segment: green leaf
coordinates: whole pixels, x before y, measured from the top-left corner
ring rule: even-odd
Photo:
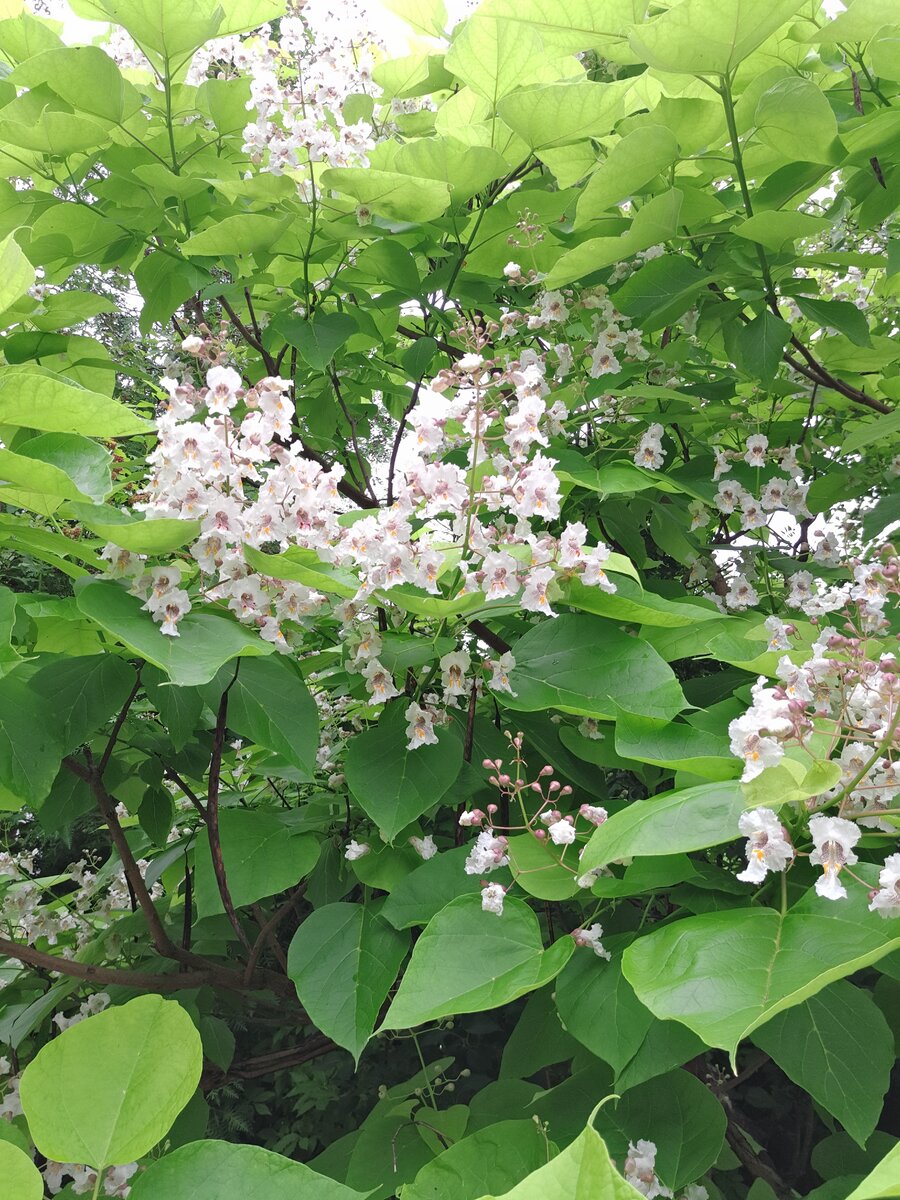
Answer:
[[[878,1165],[847,1198],[847,1200],[886,1200],[900,1196],[900,1145],[896,1145]]]
[[[54,709],[32,686],[14,671],[0,678],[0,783],[23,803],[37,803],[49,794],[64,752]]]
[[[272,578],[299,582],[319,591],[347,598],[355,596],[359,590],[359,581],[349,572],[323,562],[313,550],[295,546],[282,553],[275,555],[266,553],[246,544],[243,549],[248,564],[261,574]]]
[[[637,212],[629,229],[618,237],[591,238],[563,254],[549,272],[544,285],[550,288],[562,286],[630,257],[639,251],[667,241],[676,235],[683,196],[680,190],[673,188],[647,201]]]
[[[194,264],[158,251],[145,255],[134,269],[134,281],[144,301],[139,320],[140,331],[145,334],[151,330],[154,324],[166,324],[180,306],[202,288],[209,278],[207,273]],[[234,242],[229,244],[229,252],[234,253]]]
[[[793,76],[779,80],[762,94],[757,105],[755,118],[756,136],[765,144],[779,153],[789,162],[805,161],[829,164],[835,161],[835,141],[837,137],[837,120],[824,94],[812,80]]]
[[[49,85],[55,94],[80,111],[109,122],[121,123],[138,111],[142,103],[140,94],[134,86],[126,81],[113,59],[98,46],[67,46],[49,49],[20,64],[7,78],[18,87],[34,88],[44,84]]]
[[[151,426],[123,404],[108,397],[77,386],[59,377],[16,368],[0,369],[0,423],[59,433],[82,434],[89,437],[119,437],[152,432]]]
[[[649,855],[666,855],[691,851],[735,840],[738,835],[738,820],[747,804],[739,783],[715,782],[665,793],[634,802],[613,815],[594,831],[582,855],[581,866],[586,871],[620,859]]]
[[[642,20],[646,10],[639,0],[568,0],[563,4],[550,0],[487,0],[478,9],[479,17],[522,26],[521,33],[536,33],[546,51],[558,53],[576,53],[590,49],[596,50],[604,56],[619,62],[628,31],[634,22]]]
[[[53,464],[40,461],[23,454],[15,453],[5,449],[0,449],[0,477],[4,485],[13,485],[18,489],[25,489],[29,494],[79,501],[88,498],[65,471]],[[4,489],[0,487],[0,499],[4,494]]]
[[[555,982],[555,998],[559,1015],[567,1031],[599,1058],[610,1064],[618,1074],[639,1050],[655,1018],[637,998],[622,972],[619,954],[608,963],[592,953],[579,952],[572,957]]]
[[[220,841],[228,888],[235,907],[239,908],[284,891],[295,885],[312,871],[319,857],[319,843],[313,835],[292,830],[275,810],[233,808],[222,810],[219,815]],[[203,916],[223,911],[208,845],[204,840],[196,848],[196,881],[195,890],[198,912]]]
[[[544,66],[544,47],[536,33],[505,20],[486,20],[476,14],[457,28],[445,60],[446,68],[490,103],[492,110],[496,110],[499,100],[517,88],[539,80]]]
[[[728,1050],[733,1057],[739,1043],[769,1019],[816,994],[832,982],[867,966],[900,946],[900,934],[884,922],[874,922],[867,908],[868,894],[855,884],[846,899],[836,903],[810,892],[784,916],[771,908],[752,908],[706,914],[674,922],[638,939],[624,954],[623,971],[643,1003],[660,1018],[678,1020],[696,1032],[709,1045]],[[858,867],[856,872],[872,874],[872,868]]]
[[[41,1200],[44,1194],[43,1178],[28,1155],[10,1141],[0,1139],[0,1177],[4,1182],[6,1200]]]
[[[71,6],[77,15],[94,21],[109,22],[120,25],[128,31],[143,50],[149,50],[174,69],[181,66],[194,50],[213,38],[249,31],[284,14],[283,0],[193,0],[188,13],[178,0],[74,0]]]
[[[854,0],[847,10],[840,12],[835,19],[812,31],[809,36],[809,41],[818,43],[823,42],[835,45],[842,42],[866,42],[884,26],[892,24],[896,17],[896,7],[891,0]]]
[[[576,860],[570,854],[569,869],[561,865],[562,849],[546,841],[537,840],[530,832],[509,838],[508,850],[513,878],[524,891],[537,898],[549,900],[562,900],[575,895],[578,890]]]
[[[574,714],[614,720],[620,706],[646,716],[668,719],[680,712],[685,702],[673,671],[646,642],[622,632],[612,622],[582,614],[563,614],[553,621],[542,622],[527,633],[512,647],[516,665],[510,679],[515,696],[502,696],[503,703],[516,710],[535,711],[553,707]]]
[[[685,0],[659,16],[636,26],[630,37],[630,46],[639,59],[657,70],[682,74],[727,75],[801,8],[803,0],[773,0],[763,6],[746,0]]]
[[[599,588],[586,586],[576,577],[560,584],[560,588],[565,604],[578,609],[617,620],[638,623],[646,626],[675,627],[693,626],[722,616],[717,611],[692,603],[669,600],[652,592],[645,592],[639,584],[629,579],[616,581],[617,590],[614,594],[603,591]],[[612,570],[611,564],[606,563],[607,570]]]
[[[852,429],[851,433],[845,438],[840,451],[842,455],[853,453],[867,446],[885,439],[892,439],[900,429],[900,407],[893,412],[876,417],[871,421]]]
[[[580,227],[601,216],[610,208],[639,192],[678,159],[678,147],[674,134],[665,126],[650,125],[640,127],[615,142],[607,157],[589,179],[578,202],[575,226]]]
[[[538,920],[530,908],[520,901],[507,898],[502,916],[483,911],[478,894],[455,899],[432,919],[420,937],[382,1027],[386,1029],[408,1028],[446,1016],[496,1008],[544,985],[557,975],[575,949],[570,937],[562,937],[548,949],[543,948]]]
[[[422,34],[439,37],[443,35],[448,19],[444,0],[384,0],[385,7]]]
[[[179,753],[195,735],[204,705],[202,694],[197,688],[172,686],[167,681],[162,672],[146,665],[142,675],[142,684],[149,700],[153,704],[168,732],[175,750]]]
[[[258,213],[246,213],[239,216],[225,217],[213,225],[194,234],[180,245],[183,253],[189,256],[208,257],[230,257],[271,251],[283,236],[291,223],[291,218],[270,216]]]
[[[55,433],[48,433],[31,438],[17,447],[18,455],[33,462],[35,471],[44,470],[39,464],[45,464],[65,473],[81,494],[101,503],[112,489],[111,470],[111,458],[108,451],[89,439],[78,435]]]
[[[684,1070],[675,1070],[634,1087],[619,1099],[603,1105],[596,1118],[596,1122],[612,1152],[618,1156],[627,1154],[629,1142],[637,1142],[642,1135],[657,1145],[656,1171],[663,1183],[675,1191],[700,1177],[715,1163],[722,1149],[727,1121],[722,1105],[701,1080]]]
[[[0,241],[0,313],[2,313],[27,292],[34,282],[35,274],[33,267],[13,237],[11,234]]]
[[[472,894],[472,877],[465,874],[464,865],[470,849],[464,845],[442,852],[423,862],[401,879],[384,902],[381,915],[397,929],[426,925],[440,910],[459,896]],[[492,878],[505,885],[509,882],[508,870],[502,869],[493,873]]]
[[[802,212],[766,210],[746,219],[734,228],[733,233],[737,236],[760,244],[772,252],[778,252],[799,239],[814,239],[831,227],[831,221],[826,218],[816,217]]]
[[[455,781],[462,764],[462,742],[456,727],[438,729],[438,743],[408,750],[405,715],[406,702],[401,700],[387,705],[377,725],[354,737],[348,745],[344,768],[349,791],[389,842],[428,809],[439,803]]]
[[[625,96],[633,84],[630,80],[602,83],[585,80],[571,81],[518,89],[499,102],[498,109],[500,116],[531,149],[536,150],[565,146],[591,137],[598,138],[606,136],[624,113]],[[596,161],[592,150],[591,160]]]
[[[200,1036],[188,1014],[176,1003],[149,994],[103,1012],[68,1028],[56,1038],[44,1045],[26,1068],[21,1079],[21,1099],[33,1140],[42,1154],[55,1161],[85,1163],[97,1168],[129,1163],[148,1153],[164,1136],[195,1091],[203,1068]],[[77,1098],[77,1103],[60,1103],[60,1097]]]
[[[894,1038],[885,1018],[868,991],[839,980],[799,1005],[779,1013],[753,1035],[753,1042],[769,1055],[791,1080],[836,1118],[863,1149],[879,1120],[894,1058]]]
[[[309,778],[314,775],[319,741],[318,715],[316,705],[295,665],[281,655],[263,658],[248,658],[240,662],[235,679],[233,667],[223,667],[215,682],[208,690],[211,707],[216,708],[222,688],[229,685],[227,708],[228,727],[255,744],[276,753]]]
[[[296,987],[299,1000],[317,1028],[351,1053],[357,1062],[374,1030],[381,1007],[407,953],[409,939],[361,904],[333,903],[318,909],[305,919],[292,939],[288,954],[288,974]]]
[[[741,364],[748,373],[766,385],[772,382],[782,360],[782,356],[791,336],[790,326],[785,321],[766,310],[740,329],[737,343]]]
[[[604,1141],[592,1126],[588,1125],[580,1135],[565,1149],[501,1197],[484,1196],[480,1200],[636,1200],[641,1194],[622,1178],[615,1169]]]
[[[630,276],[615,294],[615,303],[618,310],[630,317],[647,332],[662,328],[684,314],[693,302],[695,296],[709,285],[709,276],[684,255],[669,253],[649,261]]]
[[[436,219],[449,207],[451,199],[449,186],[443,182],[431,179],[414,178],[401,173],[370,168],[329,168],[321,173],[321,185],[352,197],[360,204],[385,217],[401,221],[422,222]]]
[[[413,1181],[403,1186],[404,1200],[443,1200],[446,1196],[458,1200],[476,1200],[485,1188],[500,1190],[518,1182],[545,1163],[547,1156],[546,1141],[533,1120],[504,1120],[477,1131],[449,1146],[421,1168]]]
[[[54,713],[54,732],[66,754],[73,751],[120,711],[135,681],[134,671],[126,662],[112,654],[92,654],[94,655],[57,659],[37,668],[31,678],[30,687],[45,703],[47,711]]]
[[[616,724],[615,739],[615,752],[624,758],[690,772],[714,780],[734,779],[741,771],[741,765],[730,752],[729,743],[726,737],[680,722],[664,723],[622,712]]]
[[[450,186],[453,199],[457,201],[468,199],[497,179],[504,178],[509,170],[507,163],[497,151],[487,147],[469,145],[449,137],[419,138],[403,146],[397,154],[395,162],[397,169],[411,176],[444,182]]]
[[[800,296],[793,298],[802,314],[821,328],[833,330],[846,335],[855,346],[871,346],[871,337],[865,313],[849,301],[829,300]]]
[[[364,1195],[297,1162],[257,1146],[200,1139],[190,1143],[150,1163],[145,1171],[135,1177],[130,1200],[199,1200],[208,1196],[220,1200],[316,1200],[364,1200]]]
[[[316,371],[324,372],[338,350],[358,329],[357,324],[349,314],[337,312],[325,313],[317,312],[308,320],[292,317],[278,319],[277,329],[291,345],[296,347],[305,361]]]
[[[179,686],[193,686],[208,683],[225,663],[237,657],[269,655],[274,648],[261,639],[256,631],[240,625],[232,619],[209,612],[192,612],[179,623],[179,637],[168,637],[159,633],[159,627],[143,609],[140,601],[115,582],[89,579],[79,586],[76,595],[79,610],[133,652],[165,672],[173,683]]]

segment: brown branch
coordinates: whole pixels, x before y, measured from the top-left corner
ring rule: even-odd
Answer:
[[[295,1067],[338,1049],[336,1044],[324,1035],[281,1051],[233,1063],[226,1073],[215,1067],[204,1072],[200,1086],[205,1091],[217,1090],[238,1079],[254,1079]]]
[[[197,810],[204,822],[207,820],[206,810],[202,802],[190,787],[174,769],[163,763],[164,776],[177,785]]]
[[[453,346],[445,341],[438,339],[434,339],[438,348],[448,355],[453,362],[463,357],[464,351]],[[419,331],[407,326],[398,325],[397,332],[411,340],[418,340],[432,335]]]
[[[472,620],[468,622],[470,628],[477,638],[501,655],[509,651],[512,647],[503,638],[493,632],[489,627],[479,620]]]
[[[245,983],[250,984],[264,945],[269,936],[274,934],[274,930],[286,914],[292,910],[300,899],[305,889],[305,881],[303,881],[288,900],[278,907],[268,920],[261,924],[259,934],[253,946],[244,975]]]
[[[791,1200],[793,1192],[774,1168],[758,1156],[740,1129],[733,1121],[729,1121],[726,1130],[726,1138],[730,1147],[749,1174],[755,1179],[760,1179],[766,1182],[780,1200]]]
[[[68,755],[63,761],[64,765],[87,784],[94,796],[102,817],[108,828],[127,880],[147,922],[155,948],[162,956],[178,959],[181,953],[172,941],[165,929],[148,890],[138,865],[116,814],[116,803],[107,791],[96,768],[84,765]]]
[[[402,415],[393,442],[389,462],[387,492],[387,501],[388,507],[393,503],[394,495],[393,487],[396,462],[402,438],[406,428],[408,416],[417,403],[422,381],[421,378],[414,386],[411,398]]]
[[[228,886],[221,846],[218,817],[222,759],[226,731],[228,694],[237,679],[240,663],[238,658],[232,680],[224,690],[219,704],[210,763],[206,811],[207,815],[206,823],[213,867],[218,889],[228,920],[248,954],[252,953],[252,947],[238,918]]]
[[[234,326],[248,345],[259,353],[262,358],[266,370],[269,375],[274,375],[276,371],[275,361],[252,331],[244,324],[228,301],[224,296],[220,296],[219,301]]]
[[[140,670],[138,670],[134,684],[113,725],[110,736],[97,767],[97,775],[102,777],[109,762],[120,733],[132,705],[140,689],[141,683]]]
[[[379,504],[373,490],[367,468],[358,442],[356,421],[351,415],[343,397],[338,376],[336,370],[332,367],[330,371],[330,377],[337,400],[350,429],[351,440],[356,458],[360,468],[365,491],[378,508]]]
[[[46,953],[0,936],[0,953],[33,967],[55,972],[65,976],[104,986],[124,986],[151,992],[169,992],[206,985],[230,986],[215,969],[187,971],[159,974],[105,967],[78,962],[58,955]]]

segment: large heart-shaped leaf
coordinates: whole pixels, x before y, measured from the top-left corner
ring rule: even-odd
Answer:
[[[79,387],[57,376],[19,368],[8,368],[0,371],[0,423],[53,432],[79,434],[92,437],[118,437],[152,432],[151,426],[125,405],[104,395]]]
[[[515,695],[500,697],[508,707],[528,711],[556,708],[567,712],[604,719],[614,719],[620,706],[631,713],[668,720],[684,708],[685,701],[673,671],[647,642],[623,632],[613,622],[582,614],[563,614],[554,621],[542,622],[523,636],[512,648],[516,663],[510,682]]]
[[[537,918],[525,903],[507,898],[502,916],[482,911],[479,895],[461,897],[449,904],[431,920],[418,941],[382,1027],[386,1029],[409,1028],[444,1016],[496,1008],[544,985],[557,975],[574,951],[574,940],[564,936],[545,951]]]
[[[261,639],[256,631],[240,625],[232,619],[209,612],[192,612],[179,623],[179,637],[168,637],[161,634],[158,626],[142,608],[141,601],[115,582],[89,579],[77,590],[77,603],[81,612],[131,650],[166,673],[173,683],[182,687],[208,684],[224,663],[237,657],[269,655],[275,648]]]
[[[150,1164],[136,1179],[131,1194],[132,1200],[250,1200],[359,1200],[364,1196],[335,1180],[319,1174],[307,1166],[260,1147],[209,1140],[198,1140],[184,1146]]]
[[[291,943],[288,955],[288,973],[297,988],[298,997],[317,1028],[352,1053],[357,1062],[374,1029],[380,1009],[396,976],[408,948],[408,934],[402,934],[361,904],[334,903],[315,910],[300,926]]]
[[[691,851],[734,840],[738,837],[738,821],[747,804],[740,785],[735,782],[715,782],[665,793],[632,803],[612,816],[594,831],[581,859],[580,866],[586,871],[623,858],[653,855],[666,855]]]
[[[658,1017],[677,1020],[694,1030],[706,1043],[735,1053],[738,1043],[775,1015],[806,1000],[833,982],[863,968],[900,946],[900,932],[887,923],[871,919],[866,891],[852,884],[848,898],[835,903],[811,891],[784,915],[772,908],[751,908],[711,913],[674,922],[637,940],[623,955],[623,970],[640,1000]],[[858,867],[856,872],[873,874],[872,868]]]
[[[3,1181],[5,1197],[9,1200],[41,1200],[44,1194],[43,1179],[31,1159],[18,1146],[0,1136],[0,1177]]]
[[[186,1011],[178,1004],[150,994],[103,1012],[66,1029],[60,1036],[45,1044],[24,1071],[21,1081],[21,1099],[31,1134],[40,1152],[55,1161],[85,1163],[97,1168],[129,1163],[148,1153],[168,1131],[197,1088],[202,1068],[201,1038]]]
[[[345,760],[345,774],[350,791],[367,814],[378,826],[388,840],[392,840],[429,808],[438,803],[454,782],[462,765],[462,740],[456,727],[443,728],[438,733],[438,743],[408,750],[403,701],[387,706],[377,726],[354,738],[349,744]]]
[[[582,1133],[563,1151],[496,1200],[636,1200],[641,1194],[620,1176],[613,1166],[605,1142],[592,1126],[588,1125]],[[495,1197],[485,1196],[480,1200],[495,1200]]]

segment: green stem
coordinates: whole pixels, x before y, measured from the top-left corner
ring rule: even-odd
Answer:
[[[736,122],[734,105],[731,89],[731,79],[725,76],[719,91],[723,104],[732,153],[732,160],[737,177],[745,213],[748,218],[753,216],[753,207],[744,166]],[[756,248],[766,292],[766,298],[770,305],[775,305],[775,291],[767,258],[763,248],[757,244]]]
[[[425,1093],[432,1108],[437,1112],[438,1108],[434,1094],[428,1074],[428,1068],[425,1062],[421,1049],[418,1038],[414,1030],[410,1031],[423,1072],[424,1088]]]
[[[92,1195],[91,1200],[97,1200],[103,1175],[103,1170],[98,1170],[97,1176]]]

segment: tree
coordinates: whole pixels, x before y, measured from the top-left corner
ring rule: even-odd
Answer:
[[[6,585],[0,592],[0,899],[0,1165],[16,1200],[89,1193],[155,1200],[210,1196],[596,1197],[890,1196],[900,1185],[889,1111],[900,938],[897,616],[897,303],[900,275],[895,249],[897,26],[874,0],[830,18],[813,1],[686,0],[645,13],[613,0],[489,0],[452,28],[440,0],[390,3],[411,27],[411,53],[396,59],[357,10],[289,10],[279,1],[74,0],[77,15],[111,23],[102,45],[66,45],[52,20],[23,11],[0,20],[1,200],[0,528]]]

